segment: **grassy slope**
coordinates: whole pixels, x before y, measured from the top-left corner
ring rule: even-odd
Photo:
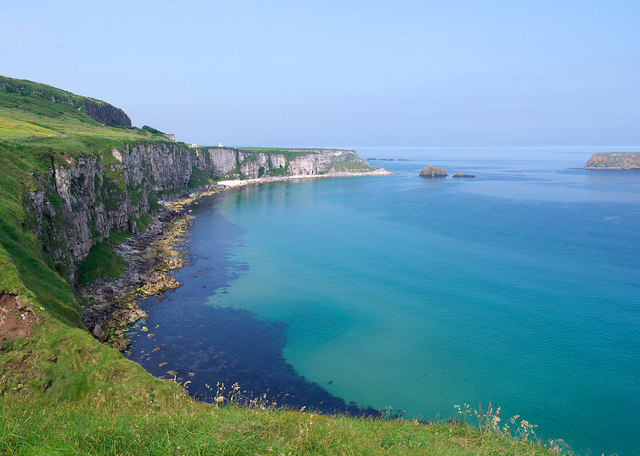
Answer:
[[[333,165],[333,169],[338,172],[348,172],[364,170],[372,169],[372,167],[367,164],[365,164],[353,161],[347,161],[343,162],[335,162]]]
[[[40,321],[28,338],[0,344],[0,454],[280,454],[507,454],[536,455],[550,453],[538,445],[518,441],[487,430],[459,425],[440,424],[429,426],[410,422],[372,421],[346,417],[315,417],[309,414],[281,410],[230,406],[220,408],[192,401],[177,383],[155,379],[137,365],[123,358],[120,353],[99,343],[79,323],[80,306],[68,282],[56,273],[36,238],[26,228],[31,222],[24,210],[23,194],[38,187],[32,174],[46,175],[53,159],[57,166],[65,166],[64,156],[98,155],[127,143],[165,140],[140,129],[105,128],[69,105],[0,90],[0,291],[17,295],[23,304],[30,304]]]
[[[78,322],[78,306],[70,292],[70,286],[53,269],[53,263],[27,228],[33,222],[24,209],[24,195],[29,191],[39,189],[39,185],[32,175],[49,176],[52,163],[57,167],[68,166],[64,157],[98,156],[115,148],[121,148],[126,144],[167,141],[164,137],[134,128],[120,128],[104,127],[66,102],[51,102],[51,97],[62,100],[73,99],[77,105],[82,98],[48,86],[0,77],[0,83],[8,81],[15,86],[25,87],[25,92],[16,93],[0,90],[0,262],[4,264],[12,263],[15,274],[8,278],[0,277],[0,289],[6,291],[17,290],[42,303],[48,312],[70,325]],[[45,94],[45,98],[30,95],[34,92]],[[50,196],[53,202],[59,201],[55,194]]]
[[[105,401],[99,396],[92,405],[70,401],[62,404],[40,403],[34,409],[32,401],[19,401],[9,406],[0,404],[1,413],[7,421],[0,429],[0,451],[4,454],[75,454],[180,455],[280,455],[516,455],[520,456],[542,454],[534,446],[489,432],[478,432],[466,426],[445,424],[425,425],[408,422],[368,420],[345,417],[326,417],[300,412],[229,406],[219,408],[178,400],[169,407],[150,408],[132,407]]]

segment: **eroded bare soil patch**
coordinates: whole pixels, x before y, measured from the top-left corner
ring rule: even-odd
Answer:
[[[0,292],[0,342],[10,341],[19,338],[26,338],[38,321],[37,317],[30,306],[23,306],[16,296]]]

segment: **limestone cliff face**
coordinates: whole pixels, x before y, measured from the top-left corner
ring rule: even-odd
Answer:
[[[298,175],[315,175],[328,173],[334,170],[334,163],[347,162],[355,164],[364,169],[368,166],[366,160],[359,158],[354,151],[344,150],[316,149],[290,149],[280,152],[266,152],[229,148],[198,148],[197,153],[197,168],[211,172],[215,175],[241,179],[258,178],[267,176]]]
[[[63,159],[53,160],[50,174],[36,177],[40,189],[29,193],[26,204],[32,217],[31,229],[42,243],[42,248],[50,254],[59,271],[71,278],[75,276],[77,264],[85,258],[96,243],[109,238],[111,231],[140,231],[153,203],[161,194],[182,192],[203,183],[201,177],[257,178],[265,176],[304,175],[324,174],[333,170],[335,163],[348,162],[363,166],[367,164],[352,151],[298,149],[274,153],[228,148],[187,148],[175,143],[140,143],[105,152],[100,155],[72,159],[63,155]]]
[[[187,188],[192,174],[193,154],[175,144],[140,144],[131,148],[127,145],[120,150],[115,149],[98,157],[82,157],[68,162],[69,166],[53,165],[50,176],[41,176],[37,178],[42,189],[28,194],[27,205],[33,217],[32,229],[42,242],[44,250],[50,253],[60,270],[73,278],[75,273],[75,266],[88,255],[91,248],[95,243],[109,238],[110,231],[128,231],[138,233],[140,221],[150,211],[150,202],[158,192],[177,192]]]
[[[290,164],[291,174],[296,175],[311,175],[327,173],[333,170],[335,163],[346,162],[351,162],[362,165],[368,165],[365,159],[359,158],[355,152],[342,150],[322,150],[318,154],[309,154],[298,156],[292,160]],[[304,153],[306,150],[300,150],[299,153]]]
[[[619,153],[612,152],[608,153],[593,153],[584,168],[591,169],[631,169],[640,168],[640,152],[631,152]]]
[[[70,269],[72,262],[85,258],[94,242],[101,240],[108,235],[111,224],[105,206],[95,190],[103,186],[103,179],[98,160],[94,157],[78,159],[71,168],[60,168],[53,170],[50,179],[38,178],[44,190],[32,192],[28,195],[29,205],[35,220],[33,226],[35,233],[42,241],[44,250],[51,254],[55,262],[64,266],[68,273],[73,273]],[[92,229],[98,234],[93,236]]]

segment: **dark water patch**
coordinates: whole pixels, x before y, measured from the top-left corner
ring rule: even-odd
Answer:
[[[176,311],[172,320],[158,319],[156,310],[165,303],[160,300],[147,308],[151,317],[140,322],[129,334],[133,345],[127,356],[141,365],[153,375],[160,378],[171,379],[183,384],[188,381],[187,388],[189,394],[200,400],[212,402],[217,395],[218,385],[224,383],[227,393],[235,382],[239,385],[241,394],[245,400],[264,397],[268,403],[275,402],[278,406],[303,407],[329,413],[339,412],[359,415],[378,416],[379,412],[371,408],[362,409],[330,394],[315,382],[309,382],[301,376],[287,363],[282,354],[286,339],[287,324],[279,322],[267,322],[257,319],[251,312],[227,308],[213,308],[202,303],[199,307],[191,306],[188,312]]]
[[[183,286],[160,297],[153,297],[139,302],[140,307],[150,315],[132,328],[127,337],[131,339],[131,348],[125,355],[157,378],[172,379],[186,386],[188,393],[199,400],[212,402],[218,394],[218,385],[225,384],[225,393],[229,393],[233,384],[238,384],[243,400],[260,398],[265,402],[290,407],[303,408],[329,413],[348,413],[356,415],[379,416],[380,412],[372,408],[363,408],[332,395],[315,382],[310,382],[296,372],[282,355],[286,342],[287,324],[276,321],[262,321],[249,311],[223,307],[213,307],[206,304],[212,294],[225,294],[230,284],[248,270],[247,264],[236,260],[233,255],[234,248],[242,243],[243,229],[230,222],[215,210],[216,202],[215,196],[191,207],[196,223],[190,230],[191,234],[181,246],[189,252],[186,266],[171,273]],[[215,225],[215,235],[210,231]]]

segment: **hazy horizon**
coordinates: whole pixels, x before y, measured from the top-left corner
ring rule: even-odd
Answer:
[[[187,2],[176,5],[160,2],[94,4],[83,2],[32,1],[26,15],[23,3],[8,3],[0,13],[0,37],[7,48],[0,71],[5,76],[32,80],[106,101],[127,111],[136,126],[148,125],[176,135],[178,140],[210,145],[315,146],[366,144],[370,147],[550,147],[595,145],[614,149],[640,143],[640,32],[636,23],[640,13],[640,3],[628,1],[584,3],[543,1],[519,3],[503,1],[476,3],[457,1],[440,4],[412,1],[388,2],[325,2],[318,4],[291,1]]]

